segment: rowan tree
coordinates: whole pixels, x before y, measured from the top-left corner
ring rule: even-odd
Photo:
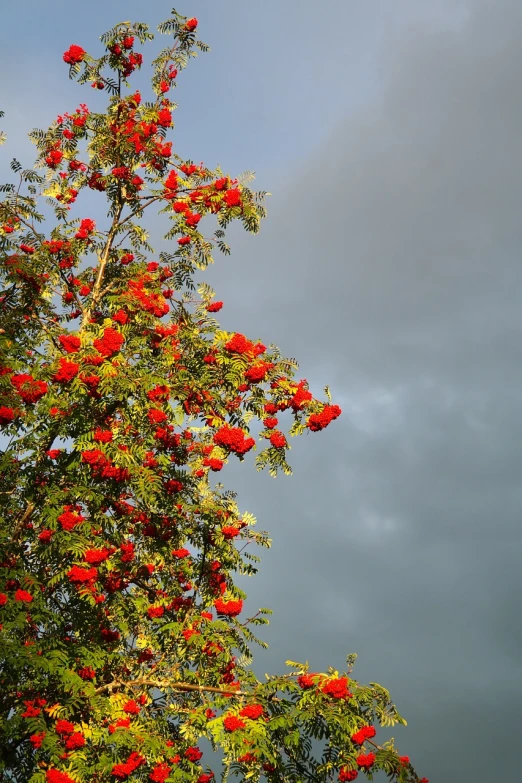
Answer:
[[[256,233],[265,214],[264,194],[251,191],[247,182],[180,156],[166,139],[173,126],[173,91],[192,55],[209,48],[197,39],[197,21],[173,12],[157,29],[170,40],[152,62],[151,95],[145,100],[129,81],[144,62],[139,48],[154,38],[144,23],[122,22],[101,37],[104,52],[96,58],[75,43],[62,55],[72,79],[108,94],[106,109],[96,112],[84,104],[29,135],[39,151],[34,167],[26,170],[14,159],[11,166],[19,181],[4,185],[0,211],[1,325],[0,336],[1,514],[0,537],[0,779],[22,783],[74,783],[128,781],[207,783],[221,772],[203,764],[199,744],[206,740],[216,753],[223,778],[285,782],[351,780],[383,769],[393,781],[420,781],[407,756],[399,756],[391,742],[376,745],[374,724],[404,723],[385,688],[376,684],[362,685],[350,677],[356,655],[347,656],[347,671],[310,672],[308,665],[287,661],[290,671],[258,680],[252,668],[251,645],[267,646],[254,633],[268,621],[268,608],[244,617],[244,592],[232,581],[235,574],[256,574],[258,559],[246,545],[270,546],[267,532],[255,530],[255,517],[239,508],[234,493],[212,479],[231,459],[254,460],[258,469],[289,473],[287,437],[323,430],[342,413],[337,405],[314,398],[306,380],[295,380],[297,362],[283,357],[277,347],[220,328],[215,316],[223,306],[207,283],[194,283],[194,275],[211,264],[215,250],[228,253],[224,230],[234,220]],[[166,251],[155,253],[142,222],[154,207],[169,221]],[[91,216],[97,198],[107,217],[100,226]]]

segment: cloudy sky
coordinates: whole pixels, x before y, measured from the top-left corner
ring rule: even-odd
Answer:
[[[218,260],[207,277],[225,303],[222,326],[279,345],[286,355],[297,358],[317,397],[327,382],[344,415],[324,432],[298,438],[289,456],[295,475],[275,479],[256,473],[251,461],[231,465],[222,480],[239,492],[240,508],[253,512],[275,540],[258,577],[247,584],[251,605],[276,609],[265,635],[271,650],[258,656],[258,672],[283,670],[285,659],[309,660],[314,669],[343,668],[347,652],[358,652],[355,678],[385,684],[409,725],[392,731],[398,747],[432,783],[519,783],[517,746],[520,742],[519,702],[522,695],[521,553],[522,470],[522,140],[522,2],[516,0],[266,0],[262,3],[216,0],[178,0],[178,11],[200,18],[200,34],[213,50],[195,60],[180,81],[175,145],[180,154],[236,174],[248,168],[257,172],[257,187],[271,191],[268,218],[257,238],[231,231],[232,257]],[[3,8],[0,58],[5,77],[0,96],[10,143],[0,151],[1,174],[12,154],[34,159],[23,134],[94,96],[70,82],[60,54],[73,42],[95,52],[97,36],[117,22],[128,18],[155,25],[169,14],[170,2],[26,0]]]

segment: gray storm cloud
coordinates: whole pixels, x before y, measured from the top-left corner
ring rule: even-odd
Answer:
[[[352,112],[270,201],[270,217],[256,240],[236,240],[233,256],[211,272],[219,294],[230,294],[226,325],[277,342],[287,354],[297,357],[316,394],[327,381],[344,415],[325,432],[302,439],[290,454],[295,476],[271,483],[238,470],[236,483],[265,528],[273,531],[275,546],[250,596],[276,608],[267,660],[274,667],[286,657],[308,658],[313,666],[342,665],[346,652],[359,652],[355,676],[389,686],[410,727],[392,732],[400,746],[432,781],[520,781],[515,755],[518,707],[522,684],[520,470],[522,465],[521,382],[522,226],[519,215],[522,192],[522,96],[518,81],[522,62],[522,5],[510,2],[469,2],[454,25],[420,19],[383,41],[380,53],[381,95],[367,106]]]

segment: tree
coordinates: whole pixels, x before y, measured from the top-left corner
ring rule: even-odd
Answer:
[[[264,194],[251,191],[246,183],[179,157],[166,139],[175,106],[168,96],[191,57],[208,47],[196,38],[197,21],[173,12],[158,29],[174,39],[153,61],[152,101],[146,103],[127,81],[143,61],[135,46],[154,39],[146,24],[123,22],[101,37],[106,52],[97,60],[76,44],[63,54],[71,78],[109,94],[106,111],[90,111],[85,104],[30,135],[39,152],[34,169],[25,169],[14,159],[11,165],[19,183],[4,185],[0,214],[1,303],[0,358],[0,424],[3,432],[0,546],[0,767],[2,780],[37,783],[85,783],[89,781],[211,781],[215,772],[202,766],[201,739],[223,754],[223,777],[280,782],[347,780],[381,769],[398,782],[420,780],[406,757],[398,757],[392,742],[377,746],[373,724],[405,723],[381,685],[364,686],[349,678],[356,656],[347,656],[348,671],[309,672],[307,663],[286,662],[291,671],[259,682],[251,667],[255,629],[268,622],[268,608],[242,619],[244,593],[233,583],[233,574],[255,574],[258,558],[247,551],[247,544],[269,547],[268,533],[254,530],[255,517],[239,510],[234,493],[209,480],[234,456],[242,460],[257,447],[248,425],[261,422],[256,468],[289,473],[287,439],[278,420],[285,410],[293,418],[289,435],[320,431],[341,414],[339,406],[313,398],[306,380],[294,381],[297,365],[276,348],[221,329],[213,316],[223,307],[207,283],[195,284],[192,276],[212,262],[213,249],[228,253],[224,232],[231,220],[240,220],[247,231],[257,232],[265,213]],[[166,236],[172,250],[155,254],[141,220],[154,204],[172,222]],[[75,203],[83,198],[92,206],[96,197],[107,204],[107,225],[99,226]],[[215,220],[213,237],[205,237],[199,224]]]

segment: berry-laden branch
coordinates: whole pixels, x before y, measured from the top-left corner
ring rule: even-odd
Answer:
[[[193,282],[214,261],[213,252],[229,253],[225,231],[234,220],[255,234],[266,216],[265,195],[248,188],[249,176],[235,177],[172,151],[175,103],[170,98],[192,57],[209,49],[198,37],[198,21],[175,12],[157,29],[172,39],[152,60],[151,90],[144,98],[131,84],[133,74],[148,63],[141,49],[155,38],[144,23],[123,22],[104,34],[96,57],[75,43],[63,54],[71,78],[107,95],[105,108],[93,112],[85,102],[57,117],[49,128],[30,132],[38,154],[33,170],[12,162],[21,183],[0,189],[0,405],[2,488],[0,503],[0,779],[44,783],[115,783],[119,781],[212,783],[220,766],[246,780],[290,783],[348,781],[383,770],[394,783],[426,783],[390,743],[375,744],[376,727],[404,723],[384,687],[360,685],[349,679],[355,656],[348,656],[349,672],[309,673],[308,665],[289,663],[292,673],[257,679],[252,666],[252,645],[267,646],[251,629],[267,623],[268,609],[253,610],[242,620],[246,596],[236,583],[236,576],[255,575],[259,559],[251,546],[270,547],[269,533],[255,531],[255,518],[237,505],[236,494],[213,480],[232,460],[253,461],[257,469],[288,473],[289,437],[322,432],[342,414],[339,405],[314,397],[306,379],[296,379],[297,363],[255,338],[223,329],[216,318],[224,305],[207,282]],[[164,250],[156,253],[144,222],[155,204],[164,223]],[[206,765],[199,744],[204,739],[218,752]],[[101,203],[99,226],[87,210],[94,197]],[[314,757],[315,741],[326,743],[323,757]],[[218,224],[210,240],[202,229],[211,222]]]

